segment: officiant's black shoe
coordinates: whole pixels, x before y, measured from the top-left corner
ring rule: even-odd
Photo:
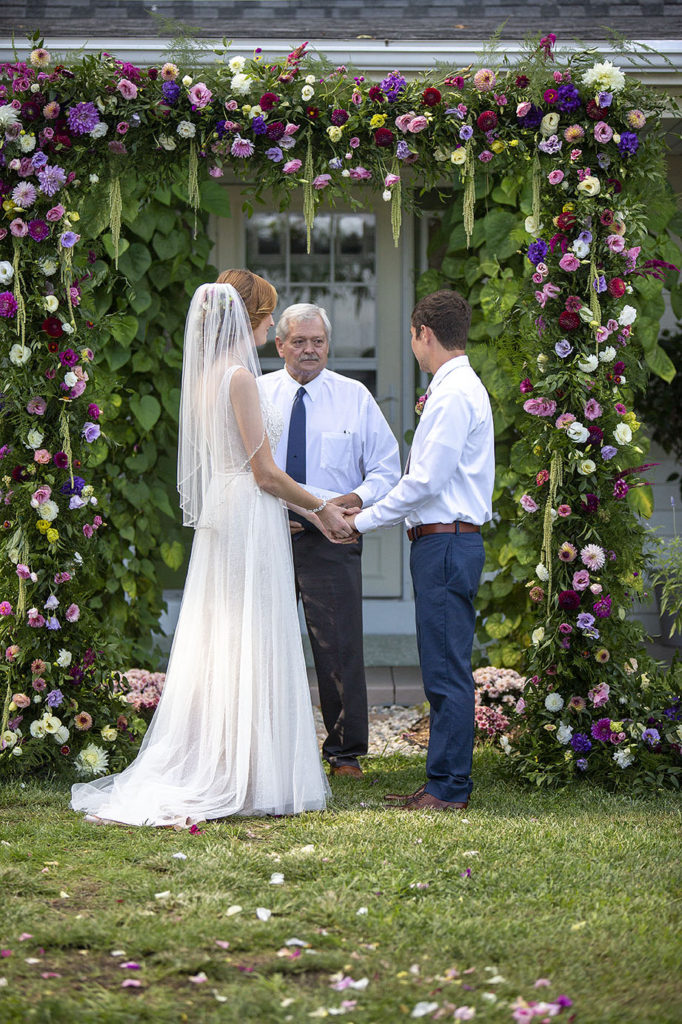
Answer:
[[[402,805],[398,805],[398,809],[410,811],[416,811],[420,810],[429,811],[465,811],[468,805],[468,801],[456,802],[443,801],[432,795],[424,791],[421,795],[412,798]]]
[[[393,804],[404,804],[424,793],[426,787],[426,783],[424,783],[416,790],[409,794],[385,794],[383,799],[386,803]]]
[[[344,763],[338,764],[334,763],[330,763],[330,774],[333,776],[340,776],[357,779],[363,779],[364,775],[361,767],[357,764]]]

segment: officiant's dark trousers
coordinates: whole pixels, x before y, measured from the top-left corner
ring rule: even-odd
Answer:
[[[472,788],[471,774],[474,734],[474,684],[471,663],[475,618],[474,600],[477,592],[485,558],[482,539],[479,533],[449,533],[423,536],[411,544],[411,571],[415,596],[417,640],[425,693],[430,705],[430,733],[426,768],[427,780],[426,791],[441,800],[452,802],[467,801]]]
[[[323,746],[323,757],[338,764],[351,763],[368,752],[368,712],[363,650],[361,557],[362,541],[349,545],[335,545],[328,540],[315,528],[295,535],[292,539],[297,597],[301,597],[316,669],[323,721],[328,734]]]

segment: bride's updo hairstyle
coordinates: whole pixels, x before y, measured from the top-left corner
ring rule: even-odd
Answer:
[[[267,315],[272,313],[277,303],[277,292],[271,284],[261,277],[245,269],[230,269],[222,272],[217,279],[216,284],[230,284],[238,292],[241,297],[249,317],[251,328],[255,329]]]

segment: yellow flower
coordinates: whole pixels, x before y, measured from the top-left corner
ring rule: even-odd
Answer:
[[[47,520],[39,519],[36,523],[37,528],[41,533],[45,533],[51,528],[50,524]]]
[[[465,163],[467,158],[467,153],[465,147],[460,147],[452,152],[450,156],[451,162],[456,165],[461,165]]]
[[[513,139],[509,141],[509,146],[511,147],[515,147],[519,144],[517,139]]]
[[[105,726],[101,731],[101,736],[104,741],[111,742],[117,739],[118,733],[117,729],[111,726]]]
[[[552,723],[548,723],[544,725],[544,729],[549,732],[556,731],[556,726]]]
[[[342,127],[332,125],[327,128],[327,132],[328,136],[332,142],[338,142],[342,137]]]
[[[533,449],[533,453],[537,456],[538,456],[542,455],[543,451],[542,447],[540,445],[536,445]]]
[[[78,212],[74,211],[69,211],[66,215],[72,222],[76,222],[80,220],[80,216]]]
[[[53,528],[49,528],[46,533],[47,539],[49,543],[55,543],[59,538],[59,531]]]
[[[569,212],[573,211],[575,205],[571,202],[567,202],[562,208],[562,212]]]
[[[498,154],[503,152],[505,148],[505,143],[501,140],[497,140],[492,143],[491,148],[494,153]]]
[[[623,723],[620,721],[611,721],[611,725],[610,727],[611,731],[617,733],[623,731]]]
[[[244,104],[242,107],[242,111],[244,114],[248,114],[251,110],[251,105],[249,104]]]
[[[9,199],[4,201],[2,205],[4,210],[8,213],[12,213],[17,207],[13,200]]]
[[[370,128],[373,129],[381,127],[385,124],[386,119],[386,115],[382,114],[375,114],[371,119],[370,124]]]

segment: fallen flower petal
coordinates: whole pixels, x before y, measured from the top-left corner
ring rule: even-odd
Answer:
[[[46,971],[48,972],[41,972],[41,978],[46,980],[52,978],[60,978],[63,976],[56,972]]]
[[[133,961],[127,961],[120,964],[119,967],[122,969],[136,970],[140,970],[142,966],[138,963]]]
[[[229,941],[223,940],[214,940],[216,945],[221,948],[226,950],[229,949],[230,945]]]
[[[37,958],[31,957],[29,958],[25,958],[26,963],[31,965],[36,964],[42,962]]]
[[[356,916],[363,916],[368,914],[368,908],[365,906],[361,906],[356,913]]]
[[[187,859],[187,855],[181,852],[177,852],[173,854],[172,855],[172,859],[186,860]]]
[[[70,897],[68,893],[66,891],[62,890],[61,892],[60,890],[60,898],[65,899]]]
[[[22,942],[30,939],[33,938],[33,935],[29,933],[22,933],[19,937],[18,941]]]
[[[217,1002],[223,1003],[227,1001],[228,997],[220,994],[214,989],[212,993]]]
[[[226,916],[232,916],[241,912],[242,911],[242,907],[238,905],[231,905],[226,912]]]
[[[258,919],[266,923],[270,918],[273,912],[267,908],[262,907],[258,907],[256,911],[256,915]]]
[[[134,979],[127,979],[122,982],[121,987],[128,988],[138,988],[143,986],[140,980]]]
[[[534,984],[534,988],[548,987],[551,983],[550,979],[544,978],[538,978]]]
[[[299,946],[305,948],[310,948],[310,943],[299,939],[295,937],[285,940],[285,946]]]
[[[0,957],[4,957],[2,958],[8,957],[12,955],[12,950],[8,949],[0,949]]]
[[[189,976],[189,981],[195,984],[202,984],[208,981],[206,974],[203,971],[193,976]]]
[[[460,875],[462,877],[471,877],[472,872],[470,868],[468,868],[464,870],[466,871],[461,872]]]
[[[111,951],[110,956],[115,957],[119,957],[124,956],[126,955],[125,951],[121,950],[113,950],[115,951]]]
[[[423,1017],[430,1013],[434,1012],[438,1008],[439,1004],[436,1002],[427,1002],[423,1001],[416,1004],[410,1015],[411,1018],[418,1018]]]
[[[161,899],[166,899],[171,896],[171,891],[167,890],[159,893],[155,893],[154,898],[158,900]]]
[[[270,885],[282,885],[284,882],[284,874],[277,872],[271,874],[270,881]]]

